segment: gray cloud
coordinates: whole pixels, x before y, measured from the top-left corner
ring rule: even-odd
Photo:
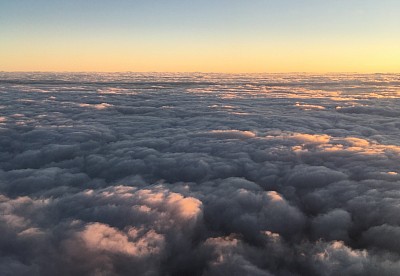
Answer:
[[[186,74],[92,74],[0,73],[0,271],[5,275],[343,275],[396,275],[400,273],[399,227],[400,185],[399,100],[399,75],[250,75]]]

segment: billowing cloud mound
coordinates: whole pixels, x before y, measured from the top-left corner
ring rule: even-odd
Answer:
[[[0,73],[0,275],[400,275],[400,270],[400,75],[251,75],[173,74],[22,74]]]

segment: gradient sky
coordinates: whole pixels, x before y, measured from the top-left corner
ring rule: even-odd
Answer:
[[[394,0],[220,0],[140,0],[0,0],[0,70],[7,71],[192,71],[215,72],[400,72],[400,0]]]

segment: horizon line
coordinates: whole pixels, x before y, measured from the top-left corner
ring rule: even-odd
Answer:
[[[133,71],[129,70],[113,71],[100,71],[84,70],[80,71],[58,70],[4,70],[0,70],[0,73],[145,73],[143,74],[157,73],[166,74],[164,73],[177,74],[218,74],[233,75],[246,74],[250,75],[271,74],[322,74],[363,74],[367,75],[380,74],[400,74],[400,71],[396,72],[378,72],[380,71],[372,72],[346,71],[326,71],[322,72],[314,71],[299,71],[277,72],[232,72],[212,71],[206,72],[208,71]]]

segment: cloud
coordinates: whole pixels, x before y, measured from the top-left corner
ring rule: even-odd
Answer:
[[[399,228],[399,165],[400,160],[398,86],[397,75],[256,75],[182,74],[96,74],[4,73],[0,74],[0,220],[0,270],[5,275],[237,275],[396,275],[400,273]]]
[[[77,239],[82,240],[85,246],[89,249],[87,250],[109,252],[115,254],[121,254],[138,257],[141,257],[153,254],[157,254],[161,249],[164,240],[162,236],[152,231],[150,231],[138,238],[138,230],[134,228],[128,229],[126,234],[104,224],[96,223],[93,224],[87,225],[83,231],[77,233]],[[130,241],[131,238],[134,241]]]

